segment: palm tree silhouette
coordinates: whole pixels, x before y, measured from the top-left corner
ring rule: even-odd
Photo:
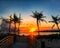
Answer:
[[[15,30],[16,33],[16,24],[18,20],[17,16],[16,15],[15,13],[14,15],[14,18]]]
[[[15,18],[13,20],[15,25],[15,29],[14,40],[15,43],[16,39],[16,23],[20,23],[19,24],[20,27],[21,17],[19,15],[19,19],[16,15],[15,13],[13,17]],[[19,33],[19,32],[18,30],[18,35]],[[19,30],[19,26],[18,29]]]
[[[15,26],[15,33],[16,31],[16,22],[17,24],[18,22],[20,27],[21,20],[23,19],[21,19],[21,15],[19,15],[19,19],[16,15],[15,13],[14,15],[14,19],[13,19]],[[19,26],[18,28],[18,35],[19,33],[19,28],[20,28]]]
[[[9,27],[9,33],[10,31],[11,24],[13,20],[12,15],[10,15],[10,19],[8,20],[10,20]]]
[[[10,22],[9,27],[9,31],[10,33],[11,22],[13,21],[15,25],[15,30],[13,31],[16,32],[16,24],[18,20],[18,19],[15,13],[14,12],[13,19],[11,14],[10,18]],[[15,34],[16,33],[14,33],[14,34]]]
[[[45,21],[46,22],[43,18],[47,17],[42,15],[44,14],[41,12],[34,11],[36,12],[31,12],[33,13],[32,17],[37,19],[36,20],[36,21],[38,29],[38,36],[39,34],[39,25],[40,21]]]
[[[19,23],[18,30],[18,34],[20,34],[20,25],[22,21],[21,22],[22,18],[21,20],[21,14],[19,14],[18,23]]]
[[[55,16],[52,16],[53,21],[48,21],[54,23],[52,27],[52,28],[56,25],[59,30],[59,26],[58,25],[60,21],[60,17],[59,19],[57,14],[56,18]]]
[[[18,20],[18,19],[15,13],[14,12],[13,19],[10,15],[10,22],[13,21],[15,25],[14,32],[14,43],[16,40],[16,24]]]

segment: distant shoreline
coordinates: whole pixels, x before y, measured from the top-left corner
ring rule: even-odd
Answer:
[[[42,31],[36,31],[39,32],[60,32],[60,30],[44,30]]]

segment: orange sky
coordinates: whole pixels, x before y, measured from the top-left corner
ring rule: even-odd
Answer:
[[[37,28],[36,19],[30,17],[30,19],[28,18],[23,19],[21,25],[20,26],[20,30],[21,32],[30,33],[32,29],[36,31],[37,31]],[[39,28],[40,32],[42,30],[52,30],[52,28],[51,28],[53,24],[54,23],[48,23],[42,22],[39,24]],[[14,22],[13,24],[12,22],[11,27],[15,27]],[[16,25],[17,29],[18,27],[18,22]],[[53,29],[57,29],[56,25]],[[43,32],[42,34],[44,34]],[[60,27],[60,24],[59,25]],[[33,29],[34,28],[36,29]]]
[[[22,22],[20,26],[20,31],[23,32],[28,32],[32,29],[30,28],[36,28],[37,31],[37,28],[36,19],[30,16],[26,16],[28,17],[24,16]],[[53,28],[51,28],[53,24],[54,23],[49,23],[41,22],[39,25],[39,29],[42,30],[51,30]],[[14,23],[13,22],[11,27],[14,27]],[[16,25],[17,29],[18,27],[18,22]],[[57,28],[55,25],[54,29]],[[45,20],[50,20],[46,18]],[[59,24],[59,26],[60,26],[60,25]]]
[[[31,23],[21,23],[20,27],[20,31],[23,32],[28,32],[33,28],[35,28],[36,32],[37,30],[37,26],[35,22],[35,24]],[[53,28],[51,28],[53,24],[51,23],[41,23],[39,27],[41,28],[39,28],[41,32],[41,30],[51,30]],[[16,25],[17,29],[18,27],[18,22]],[[56,25],[53,29],[57,29]],[[14,24],[12,24],[12,27],[14,27]],[[59,25],[60,27],[60,24]]]

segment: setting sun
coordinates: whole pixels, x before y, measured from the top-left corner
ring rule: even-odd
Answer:
[[[31,27],[30,32],[34,32],[36,29],[37,28],[32,28]]]

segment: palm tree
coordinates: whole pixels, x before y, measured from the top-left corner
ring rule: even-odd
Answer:
[[[10,20],[9,27],[9,33],[10,31],[11,24],[13,20],[12,15],[10,15],[10,19],[8,20]]]
[[[17,16],[15,15],[17,14],[14,14],[14,18],[15,30],[16,32],[16,24],[18,20]]]
[[[58,25],[60,21],[60,17],[59,19],[57,14],[56,18],[55,16],[52,16],[53,21],[48,21],[54,23],[52,27],[52,28],[56,25],[59,30],[59,26]]]
[[[18,20],[17,16],[16,15],[15,13],[13,16],[13,19],[10,15],[11,20],[9,21],[13,21],[15,25],[15,27],[14,30],[15,28],[14,33],[14,43],[16,40],[16,24]]]
[[[31,12],[33,13],[32,17],[36,19],[36,21],[38,29],[38,36],[39,34],[39,25],[40,21],[45,21],[46,22],[43,18],[47,17],[42,15],[44,14],[41,12],[34,11],[36,12]]]
[[[22,18],[21,20],[21,14],[19,14],[18,23],[19,23],[18,30],[18,35],[20,31],[20,26]]]
[[[14,15],[14,19],[13,19],[15,26],[15,33],[16,31],[16,23],[19,23],[19,26],[20,26],[21,17],[18,18],[15,13]],[[16,34],[14,34],[14,43],[16,40]],[[19,31],[18,32],[19,34]],[[18,28],[19,28],[19,27],[18,27]]]
[[[16,15],[15,13],[14,15],[14,21],[13,19],[15,26],[15,32],[16,30],[16,23],[20,23],[19,24],[20,27],[21,20],[23,19],[21,19],[21,15],[20,14],[19,19]],[[19,26],[18,28],[18,35],[19,33],[19,28],[20,28]]]

